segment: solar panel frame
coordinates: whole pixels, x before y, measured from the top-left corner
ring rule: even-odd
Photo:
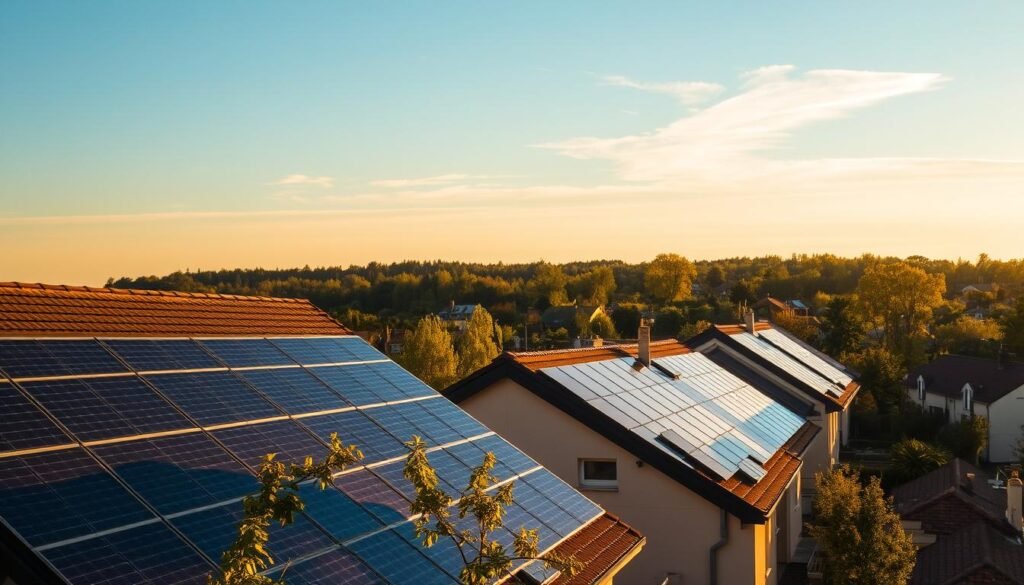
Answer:
[[[367,416],[366,411],[355,410],[298,419],[299,423],[327,444],[332,432],[336,432],[344,445],[355,445],[362,451],[364,458],[362,463],[366,465],[392,458],[406,455],[409,451],[399,439],[378,425],[374,420]]]
[[[289,585],[323,585],[327,583],[343,583],[347,585],[388,585],[383,579],[352,553],[338,546],[322,555],[290,565],[287,574],[287,581]]]
[[[327,454],[328,448],[310,432],[292,420],[278,420],[262,423],[228,428],[212,431],[211,435],[232,454],[252,469],[257,470],[266,454],[274,453],[277,461],[287,464],[292,463],[301,464],[308,455],[319,461]]]
[[[759,336],[824,377],[844,388],[853,382],[853,378],[847,373],[829,363],[782,332],[772,329],[759,332]]]
[[[838,390],[833,383],[828,380],[768,342],[748,333],[741,333],[730,337],[746,348],[774,365],[812,389],[822,394],[836,394]]]
[[[338,542],[342,542],[383,527],[383,523],[360,504],[356,502],[333,484],[322,491],[315,484],[303,484],[300,488],[300,494],[305,504],[305,510],[317,525]]]
[[[457,582],[415,547],[392,530],[385,530],[345,546],[392,583],[415,583],[425,585],[450,585]]]
[[[361,506],[365,510],[385,525],[408,519],[410,502],[399,492],[394,489],[386,482],[368,469],[360,470],[343,474],[335,478],[335,485],[346,495]]]
[[[219,361],[232,368],[289,365],[294,365],[297,363],[269,340],[264,338],[194,338],[197,342]]]
[[[285,368],[238,371],[236,375],[287,414],[302,414],[349,407],[353,405],[304,368],[289,368]]]
[[[292,337],[294,338],[269,338],[270,342],[296,362],[303,365],[326,364],[331,364],[363,361],[358,358],[356,354],[331,342],[330,338]]]
[[[384,403],[390,400],[396,400],[405,397],[396,392],[389,396],[381,393],[374,387],[376,376],[367,375],[358,369],[363,364],[350,366],[325,366],[309,367],[308,371],[347,401],[356,406],[364,406],[374,404]]]

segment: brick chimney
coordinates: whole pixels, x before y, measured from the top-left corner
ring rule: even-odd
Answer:
[[[638,332],[638,362],[647,367],[650,367],[651,363],[651,358],[650,345],[651,341],[650,332],[650,326],[646,320],[642,320]]]
[[[756,334],[756,318],[753,309],[747,308],[744,313],[744,318],[745,328],[748,333],[752,334]]]
[[[1013,470],[1007,482],[1007,505],[1006,516],[1008,520],[1018,533],[1024,532],[1024,512],[1021,508],[1022,504],[1022,494],[1024,494],[1024,482],[1020,479],[1018,470]]]

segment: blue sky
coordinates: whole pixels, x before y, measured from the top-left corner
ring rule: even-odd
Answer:
[[[473,260],[606,257],[640,260],[670,249],[696,258],[798,252],[926,254],[934,256],[1021,255],[1024,218],[1024,67],[1024,4],[1017,2],[730,2],[391,2],[8,2],[0,8],[0,228],[0,278],[97,283],[109,276],[197,268],[325,264],[438,257]],[[739,227],[745,238],[723,237],[723,226]]]

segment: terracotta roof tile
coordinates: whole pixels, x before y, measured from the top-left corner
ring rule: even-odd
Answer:
[[[807,421],[764,465],[766,475],[754,485],[740,480],[737,476],[716,482],[721,486],[754,507],[767,514],[784,493],[791,480],[800,468],[802,454],[818,432],[819,427]]]
[[[544,368],[586,363],[624,357],[637,357],[638,344],[619,344],[598,347],[550,350],[527,352],[507,352],[508,356],[518,363],[534,371]],[[689,348],[676,340],[669,340],[655,341],[651,343],[651,354],[653,358],[684,354],[692,352]]]
[[[977,522],[951,535],[940,537],[936,543],[922,549],[918,552],[917,561],[909,584],[914,585],[948,585],[965,583],[1006,584],[1024,584],[1024,546],[1019,537],[1008,537],[984,522]]]
[[[306,300],[214,294],[16,283],[0,283],[0,336],[140,336],[245,335],[337,335],[351,332]]]
[[[552,581],[550,585],[590,585],[599,581],[622,560],[639,547],[643,546],[645,539],[641,534],[612,514],[605,513],[558,546],[555,551],[563,556],[573,556],[584,565],[583,571],[573,576],[560,575]]]

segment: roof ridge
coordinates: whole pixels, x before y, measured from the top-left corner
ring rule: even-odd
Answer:
[[[187,292],[150,289],[132,289],[67,285],[59,285],[40,283],[11,282],[0,282],[0,289],[37,290],[53,290],[57,291],[144,296],[163,296],[185,298],[197,298],[258,301],[263,302],[277,302],[307,304],[313,304],[307,299],[263,296],[237,295],[221,293]]]
[[[565,354],[584,353],[592,351],[596,351],[614,349],[624,350],[638,347],[638,343],[609,343],[609,344],[598,346],[573,348],[561,348],[519,352],[509,351],[503,352],[515,358],[524,357],[541,356]],[[683,344],[675,339],[664,339],[651,342],[651,346]]]

